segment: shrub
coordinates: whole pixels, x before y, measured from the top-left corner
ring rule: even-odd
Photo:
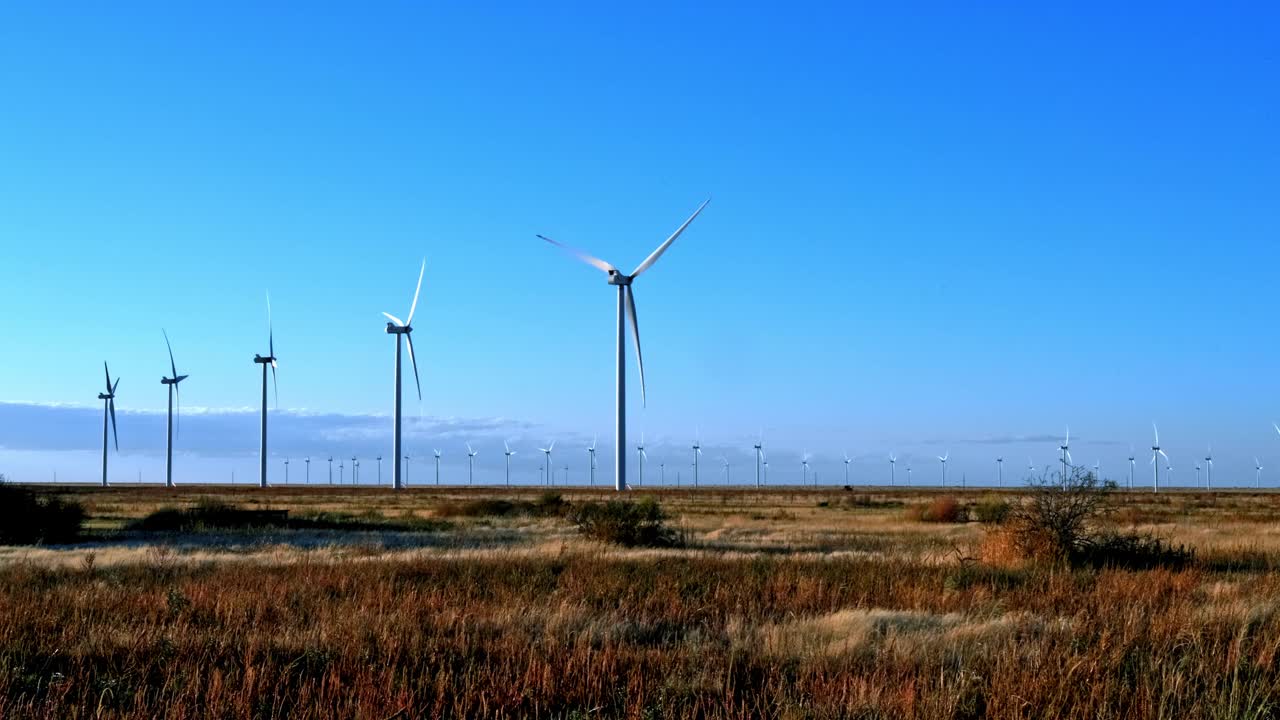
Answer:
[[[590,502],[575,506],[568,517],[583,535],[595,540],[631,547],[674,547],[681,544],[678,535],[664,523],[666,516],[656,501],[651,498],[645,498],[637,502],[615,500],[602,503]]]
[[[435,508],[434,513],[440,517],[501,517],[523,515],[542,517],[555,517],[562,516],[568,512],[570,505],[559,493],[544,492],[535,501],[510,500],[491,498],[442,503]]]
[[[203,499],[190,508],[162,508],[144,517],[128,523],[126,529],[153,532],[186,532],[210,529],[243,529],[273,527],[284,527],[288,525],[288,511],[242,509],[219,501]]]
[[[1012,508],[1009,502],[999,498],[987,498],[974,505],[971,511],[972,517],[979,522],[985,524],[999,524],[1005,521]]]
[[[946,523],[961,523],[967,521],[967,514],[965,509],[954,496],[941,496],[933,499],[928,505],[918,505],[908,509],[907,514],[908,519],[923,522]]]
[[[80,504],[63,500],[55,496],[41,496],[34,492],[4,482],[0,475],[0,544],[15,545],[46,544],[62,544],[74,542],[78,539],[85,512]]]

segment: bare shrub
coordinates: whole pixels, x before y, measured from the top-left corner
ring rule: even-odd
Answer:
[[[907,509],[907,518],[914,521],[936,523],[961,523],[967,521],[967,513],[965,508],[954,496],[939,496],[926,505],[917,505]]]

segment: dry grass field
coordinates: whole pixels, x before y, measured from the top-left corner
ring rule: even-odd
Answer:
[[[1280,495],[1227,492],[1116,493],[1106,523],[1146,531],[1195,550],[1192,562],[1141,570],[1024,562],[1000,553],[992,523],[921,521],[920,509],[944,493],[936,490],[715,490],[636,493],[656,497],[684,545],[673,548],[625,548],[587,540],[562,515],[503,511],[488,500],[540,501],[535,490],[255,488],[46,488],[85,506],[88,516],[85,541],[67,547],[0,547],[0,718],[321,718],[541,717],[546,718],[1268,718],[1280,715]],[[281,528],[139,530],[136,521],[162,508],[190,507],[214,500],[245,509],[286,510],[299,524]],[[948,490],[961,508],[991,501],[995,492]],[[569,505],[612,498],[606,491],[563,490]]]

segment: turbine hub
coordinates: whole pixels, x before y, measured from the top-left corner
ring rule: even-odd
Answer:
[[[255,353],[254,362],[260,364],[265,364],[273,362],[277,360],[277,358],[273,356],[262,356]]]
[[[614,271],[610,271],[608,280],[607,282],[612,285],[625,286],[630,286],[634,277],[621,274],[620,272]]]
[[[396,326],[395,324],[388,322],[386,329],[386,333],[391,334],[408,334],[412,332],[412,326],[408,325],[402,326]]]
[[[106,394],[100,393],[97,399],[104,400],[112,399],[115,396],[112,394]]]

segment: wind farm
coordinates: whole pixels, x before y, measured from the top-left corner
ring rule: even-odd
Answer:
[[[426,718],[1264,720],[1280,716],[1280,379],[1273,323],[1280,177],[1280,7],[1262,3],[1224,5],[742,4],[335,4],[318,9],[271,5],[12,4],[0,7],[6,65],[0,160],[0,633],[0,719]]]

